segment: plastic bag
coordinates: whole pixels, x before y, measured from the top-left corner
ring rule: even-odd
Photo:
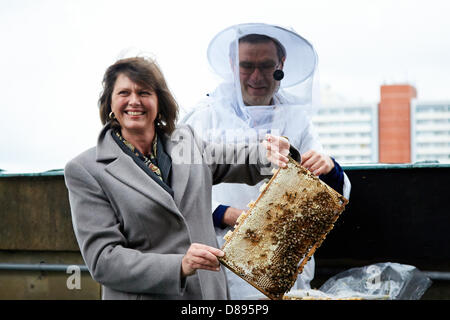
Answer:
[[[319,291],[331,298],[340,298],[359,297],[363,299],[415,300],[420,299],[425,292],[431,285],[432,281],[423,273],[413,266],[388,262],[374,264],[358,268],[353,268],[340,273],[330,278],[320,287]]]

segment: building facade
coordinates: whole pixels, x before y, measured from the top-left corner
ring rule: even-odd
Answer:
[[[450,163],[450,101],[444,102],[427,102],[413,101],[411,114],[412,122],[412,162],[429,161],[438,161],[441,163]]]
[[[436,161],[440,163],[450,163],[450,101],[436,102],[424,102],[416,100],[417,94],[416,89],[409,85],[383,85],[380,89],[380,104],[327,104],[319,108],[313,118],[313,122],[326,152],[332,156],[340,163],[412,163],[426,161]]]
[[[334,157],[339,163],[369,163],[378,161],[378,139],[377,110],[376,105],[363,105],[330,105],[319,108],[313,118],[313,122],[322,144],[327,153]]]

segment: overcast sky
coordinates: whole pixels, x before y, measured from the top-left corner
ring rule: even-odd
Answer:
[[[145,52],[154,56],[160,65],[175,96],[184,110],[192,108],[198,100],[217,85],[218,80],[211,72],[206,59],[206,48],[215,34],[225,28],[237,23],[258,22],[272,23],[292,28],[312,43],[318,53],[320,83],[341,99],[350,102],[378,103],[380,84],[409,83],[416,86],[419,100],[450,100],[450,18],[450,0],[410,0],[406,1],[382,0],[288,0],[169,1],[55,0],[0,0],[0,94],[0,129],[0,168],[16,172],[32,172],[63,168],[66,162],[89,147],[94,146],[101,126],[98,114],[97,100],[101,89],[101,79],[106,68],[118,58],[133,52]]]

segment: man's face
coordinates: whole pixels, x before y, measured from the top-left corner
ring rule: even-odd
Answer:
[[[283,63],[279,61],[275,44],[271,41],[267,42],[254,44],[243,42],[239,44],[239,70],[242,95],[245,104],[250,106],[257,105],[270,105],[279,82],[274,80],[273,73],[276,69],[282,69]]]

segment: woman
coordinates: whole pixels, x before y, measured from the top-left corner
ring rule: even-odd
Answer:
[[[208,146],[197,137],[189,126],[175,127],[178,110],[177,104],[167,87],[164,77],[155,62],[140,57],[120,60],[108,68],[103,78],[103,91],[99,100],[101,120],[104,126],[99,136],[97,146],[86,151],[68,163],[65,168],[65,178],[69,196],[75,233],[82,255],[93,278],[103,285],[102,299],[228,299],[228,292],[223,268],[219,268],[218,257],[224,254],[218,249],[211,214],[211,193],[212,185],[223,181],[256,184],[266,176],[260,174],[264,153],[273,164],[285,166],[289,149],[287,140],[269,135],[263,149],[260,144],[232,146],[237,159],[245,159],[246,164],[231,164],[222,160],[228,156],[219,150],[224,148],[213,148],[215,153],[207,155]],[[258,157],[257,164],[250,164],[252,158]]]

